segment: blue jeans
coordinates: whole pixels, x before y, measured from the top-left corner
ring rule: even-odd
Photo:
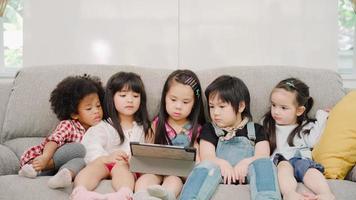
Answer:
[[[180,197],[181,200],[206,200],[211,198],[217,188],[219,184],[222,179],[221,176],[221,172],[219,166],[212,162],[208,161],[203,161],[197,165],[192,171],[183,187]]]
[[[294,175],[297,181],[299,182],[303,182],[304,175],[305,175],[309,168],[314,168],[318,170],[322,173],[324,172],[324,168],[321,164],[317,163],[312,160],[308,158],[299,158],[293,157],[295,158],[291,158],[289,161],[292,166],[294,170]]]
[[[272,162],[269,158],[260,158],[251,163],[249,167],[248,178],[250,189],[251,199],[256,200],[282,200],[279,188],[276,168]]]
[[[204,161],[195,167],[189,176],[183,188],[181,193],[180,200],[206,200],[211,198],[215,192],[218,186],[222,179],[220,170],[219,166],[209,161]],[[281,200],[280,192],[278,186],[278,180],[276,174],[276,168],[271,161],[267,158],[256,159],[249,167],[248,180],[249,181],[251,200]]]
[[[203,200],[210,199],[214,193],[222,179],[219,166],[209,161],[204,161],[195,167],[189,176],[183,188],[180,200]],[[250,185],[251,199],[256,200],[266,200],[270,199],[277,200],[281,199],[276,172],[276,168],[269,158],[262,158],[256,160],[250,164],[247,180]],[[216,156],[229,162],[233,166],[234,166],[243,159],[253,156],[254,152],[254,146],[246,137],[235,137],[226,141],[219,141],[216,150]]]

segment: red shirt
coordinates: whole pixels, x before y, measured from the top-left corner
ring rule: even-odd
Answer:
[[[55,142],[58,144],[58,148],[67,143],[75,142],[79,142],[83,139],[82,138],[86,131],[84,127],[81,125],[79,121],[75,120],[63,120],[58,124],[56,128],[51,135],[47,136],[45,140],[39,145],[31,147],[26,151],[25,151],[21,157],[20,165],[22,166],[24,165],[33,159],[41,155],[46,144],[51,141]]]

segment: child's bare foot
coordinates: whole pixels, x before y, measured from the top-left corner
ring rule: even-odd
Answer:
[[[317,196],[318,198],[318,200],[335,200],[336,199],[335,196],[331,193],[327,194],[321,194]]]
[[[318,200],[318,196],[312,193],[306,192],[301,193],[303,194],[305,200]]]
[[[105,195],[92,191],[88,191],[85,187],[81,186],[80,186],[73,189],[72,193],[69,198],[71,200],[107,200],[107,197]]]
[[[105,194],[105,195],[107,198],[107,200],[131,200],[133,194],[131,189],[127,187],[122,187],[116,192]]]
[[[37,176],[37,172],[36,171],[31,164],[26,164],[19,170],[18,174],[21,176],[23,176],[29,178],[35,178]]]

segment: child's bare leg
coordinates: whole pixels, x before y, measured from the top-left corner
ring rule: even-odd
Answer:
[[[148,189],[148,193],[152,196],[159,198],[163,200],[175,200],[176,198],[179,194],[182,188],[183,184],[182,180],[178,177],[174,176],[165,176],[161,187],[161,185],[154,185],[149,187]]]
[[[150,174],[144,174],[140,176],[136,182],[135,187],[135,191],[137,192],[142,190],[146,190],[149,186],[153,185],[157,185],[162,183],[163,177],[158,175]]]
[[[283,199],[288,200],[300,200],[304,199],[304,197],[296,191],[297,187],[297,182],[294,176],[294,173],[292,165],[287,161],[282,161],[277,165],[277,170],[278,180],[281,192],[283,196]]]
[[[118,161],[112,169],[111,172],[112,182],[112,186],[116,192],[107,194],[104,196],[106,196],[108,200],[127,200],[132,198],[135,181],[135,176],[130,172],[128,164],[124,161]]]
[[[98,159],[90,163],[83,169],[79,172],[74,181],[74,185],[75,187],[79,186],[83,186],[87,189],[90,190],[94,190],[97,186],[101,180],[109,176],[109,171],[103,162]]]
[[[180,177],[174,176],[166,176],[163,181],[162,186],[175,195],[175,197],[178,197],[182,189],[183,185],[182,179]]]
[[[305,174],[303,178],[303,180],[304,184],[314,192],[317,194],[319,200],[331,200],[335,199],[335,197],[332,193],[329,187],[325,178],[322,173],[318,170],[314,168],[309,168]]]
[[[115,191],[117,191],[122,187],[127,187],[131,189],[132,192],[134,188],[135,180],[134,175],[130,172],[129,167],[127,163],[123,161],[121,161],[116,163],[111,172],[112,180],[112,185]]]
[[[147,189],[150,186],[158,185],[162,183],[163,177],[158,175],[150,174],[144,174],[140,176],[136,182],[135,187],[135,194],[133,195],[133,199],[136,200],[146,200],[151,199],[151,200],[155,199],[158,200],[159,198],[152,197],[148,192]]]

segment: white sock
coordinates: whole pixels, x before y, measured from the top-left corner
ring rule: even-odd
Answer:
[[[148,190],[140,190],[142,191],[135,192],[133,196],[133,200],[160,200],[162,199],[158,198],[151,196],[150,195],[147,191]]]
[[[72,176],[70,170],[69,170],[66,168],[63,169],[57,172],[57,174],[50,178],[48,182],[48,186],[53,189],[59,188],[63,188],[71,185],[72,181]]]
[[[160,185],[153,185],[147,188],[148,193],[151,195],[151,196],[159,198],[163,200],[176,200],[176,198],[174,194],[173,193],[162,186]]]
[[[24,164],[20,170],[19,170],[18,174],[21,176],[23,176],[29,178],[35,178],[37,176],[37,172],[36,171],[33,167],[32,164],[25,164],[25,166]]]

